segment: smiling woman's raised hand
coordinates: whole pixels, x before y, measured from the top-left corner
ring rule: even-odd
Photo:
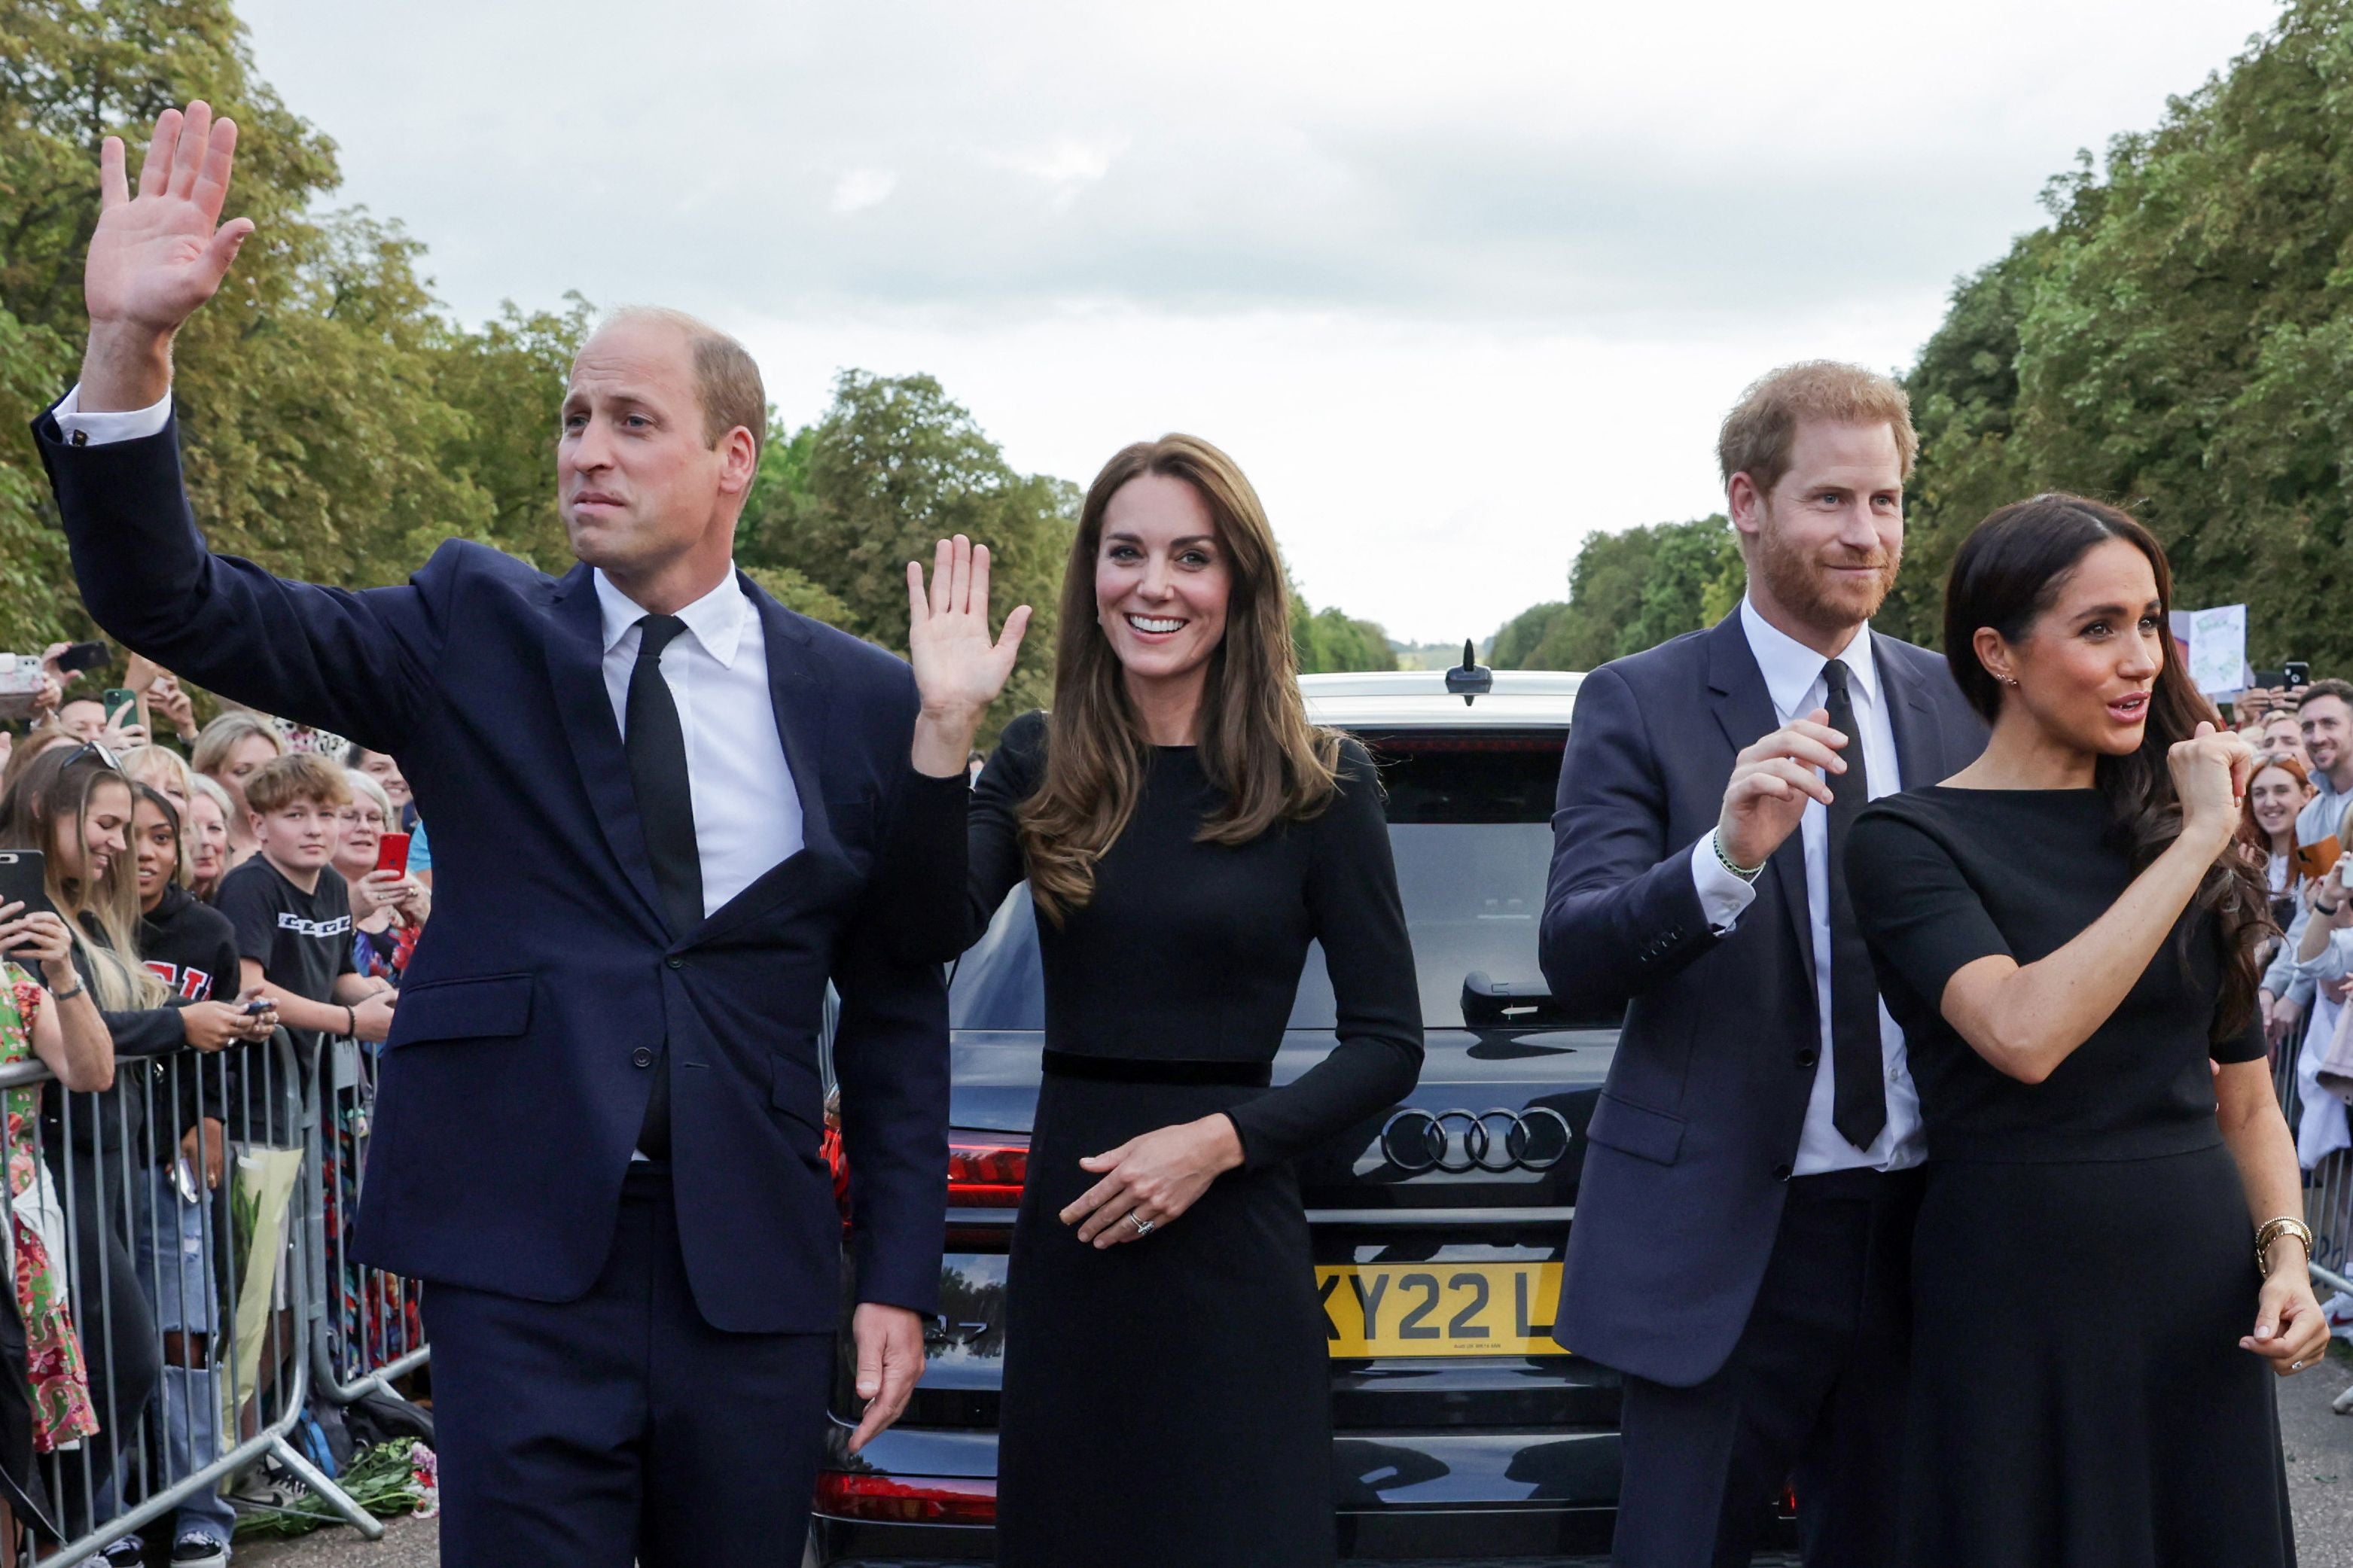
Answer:
[[[170,337],[216,292],[254,224],[241,216],[223,226],[218,220],[229,189],[237,136],[234,121],[216,119],[202,100],[160,115],[142,165],[136,196],[128,188],[124,143],[111,136],[101,144],[101,214],[89,250],[84,281],[91,339],[83,374],[83,409],[91,412],[145,406],[168,390]]]
[[[1031,613],[1024,605],[1008,614],[1000,635],[992,637],[988,625],[989,552],[960,535],[937,544],[934,571],[927,589],[921,563],[909,563],[910,658],[923,706],[914,738],[914,764],[920,771],[941,778],[962,772],[981,716],[1008,681]]]

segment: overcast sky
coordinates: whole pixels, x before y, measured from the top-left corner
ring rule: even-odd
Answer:
[[[2042,182],[2117,131],[2148,127],[2277,16],[2275,0],[1836,0],[1404,4],[1203,0],[1148,5],[1014,1],[407,0],[399,5],[242,0],[263,76],[340,145],[346,199],[402,220],[426,243],[438,294],[464,320],[561,299],[676,303],[744,336],[788,422],[817,416],[839,368],[935,374],[1021,468],[1084,481],[1124,442],[1184,428],[1227,447],[1252,475],[1307,594],[1419,640],[1482,636],[1528,603],[1565,595],[1567,565],[1584,533],[1718,510],[1713,435],[1740,387],[1774,363],[1824,354],[1900,370],[1939,321],[1951,284],[2039,222]]]

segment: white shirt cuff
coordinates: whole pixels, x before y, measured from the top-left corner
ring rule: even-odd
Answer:
[[[169,391],[160,401],[145,408],[125,412],[83,413],[79,407],[79,383],[56,407],[53,413],[62,435],[70,445],[97,446],[147,437],[161,433],[170,422],[172,400]]]
[[[1697,841],[1692,854],[1693,877],[1704,914],[1713,931],[1719,935],[1730,931],[1757,895],[1753,885],[1730,872],[1722,863],[1715,851],[1713,831]]]

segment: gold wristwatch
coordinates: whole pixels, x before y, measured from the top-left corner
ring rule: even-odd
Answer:
[[[2270,1247],[2283,1235],[2292,1236],[2301,1243],[2308,1265],[2312,1254],[2314,1240],[2312,1231],[2302,1220],[2289,1216],[2279,1216],[2267,1221],[2258,1229],[2254,1250],[2259,1270],[2266,1279],[2272,1270],[2268,1255]]]

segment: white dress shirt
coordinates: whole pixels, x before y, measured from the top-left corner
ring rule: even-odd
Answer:
[[[765,631],[732,566],[720,585],[678,613],[688,631],[663,649],[659,667],[678,709],[685,742],[706,916],[715,911],[766,870],[804,847],[804,816],[770,699]],[[592,574],[602,617],[603,673],[617,727],[626,737],[627,690],[641,634],[637,624],[646,614],[597,570]],[[82,413],[77,385],[54,409],[61,433],[74,445],[99,445],[154,436],[170,422],[170,395],[146,408],[128,412]]]
[[[764,626],[732,567],[718,587],[677,612],[688,632],[671,640],[659,656],[660,671],[677,706],[684,736],[705,913],[714,912],[765,871],[804,847],[804,818],[771,701]],[[627,691],[643,632],[638,625],[646,613],[598,570],[591,572],[602,616],[604,680],[625,740]]]
[[[1917,1093],[1909,1072],[1904,1037],[1882,1001],[1878,1007],[1888,1121],[1868,1150],[1853,1146],[1832,1124],[1834,1092],[1827,807],[1810,801],[1799,826],[1805,862],[1820,1047],[1793,1173],[1799,1176],[1852,1168],[1898,1170],[1917,1164],[1925,1156]],[[1826,658],[1772,626],[1745,596],[1740,607],[1741,625],[1762,673],[1779,722],[1785,725],[1827,705]],[[1839,653],[1851,670],[1849,685],[1871,798],[1898,793],[1904,785],[1867,625]],[[1728,931],[1757,896],[1754,887],[1723,868],[1709,834],[1696,844],[1690,862],[1703,910],[1712,927]]]

